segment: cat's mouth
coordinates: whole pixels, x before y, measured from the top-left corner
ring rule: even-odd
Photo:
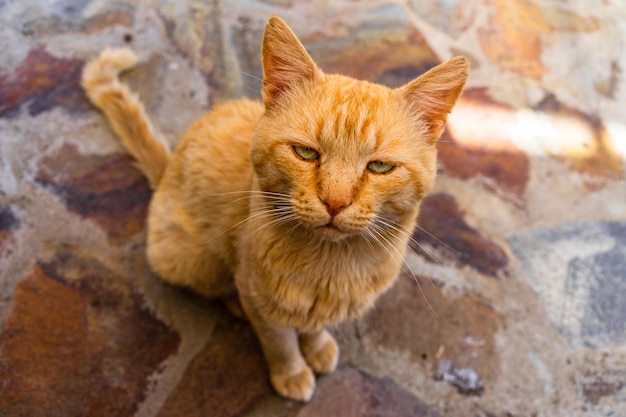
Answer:
[[[341,233],[341,229],[334,224],[333,223],[332,221],[331,221],[321,227],[328,230],[333,230],[340,231]]]
[[[327,223],[323,225],[318,227],[319,232],[324,238],[332,241],[336,241],[341,240],[351,234],[349,231],[344,230],[335,224],[334,224],[332,220]]]

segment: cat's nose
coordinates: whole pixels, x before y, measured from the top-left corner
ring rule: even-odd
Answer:
[[[351,204],[351,200],[348,198],[344,198],[341,196],[330,196],[321,200],[326,205],[326,210],[331,217],[335,216],[342,210]]]

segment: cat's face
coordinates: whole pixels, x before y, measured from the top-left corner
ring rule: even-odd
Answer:
[[[356,233],[374,233],[377,226],[384,227],[385,223],[396,225],[407,215],[414,216],[418,203],[431,188],[435,175],[436,149],[425,128],[416,121],[399,93],[385,87],[334,75],[323,75],[320,79],[292,92],[282,108],[269,110],[259,124],[253,146],[252,157],[262,190],[289,195],[293,212],[299,221],[327,238],[334,240]]]
[[[461,92],[467,72],[465,61],[453,67],[453,73],[426,75],[399,89],[394,89],[338,75],[326,75],[317,68],[297,39],[284,23],[278,19],[268,24],[264,40],[264,98],[267,111],[260,121],[251,147],[251,159],[258,177],[261,190],[286,196],[275,200],[282,210],[308,229],[329,240],[339,240],[355,234],[369,235],[374,238],[389,228],[401,228],[407,219],[414,219],[420,201],[432,188],[436,172],[436,143],[445,123],[445,117]],[[442,86],[435,82],[441,79],[447,84]]]

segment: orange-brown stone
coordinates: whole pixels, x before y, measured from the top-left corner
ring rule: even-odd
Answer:
[[[277,396],[269,385],[267,368],[254,332],[248,323],[225,316],[217,326],[209,342],[190,364],[181,381],[159,412],[157,417],[182,416],[236,416],[255,415],[271,417],[314,416],[336,415],[349,417],[398,416],[433,417],[438,415],[425,404],[402,388],[392,380],[374,377],[361,371],[350,368],[340,368],[332,374],[318,377],[316,391],[311,402],[307,404],[293,403]]]
[[[21,29],[22,33],[29,36],[33,36],[42,37],[66,33],[87,33],[91,34],[100,32],[110,26],[121,26],[130,27],[132,20],[132,15],[128,9],[120,8],[120,10],[109,10],[85,19],[74,11],[61,16],[58,14],[42,17],[24,23]],[[117,6],[113,3],[113,7]]]
[[[360,79],[373,81],[391,86],[398,86],[411,80],[432,67],[441,63],[421,33],[406,21],[399,20],[395,22],[388,20],[381,23],[377,30],[359,27],[359,37],[346,36],[346,33],[356,29],[339,24],[330,36],[316,33],[302,37],[303,41],[320,67],[327,73],[339,73]]]
[[[119,276],[113,273],[94,260],[80,257],[72,252],[60,252],[51,261],[35,264],[30,274],[20,281],[13,295],[13,308],[0,337],[0,390],[0,415],[33,417],[54,415],[63,416],[124,416],[131,415],[143,397],[148,378],[162,361],[176,351],[180,338],[144,310],[142,298]]]
[[[66,144],[41,160],[36,179],[38,183],[44,186],[62,199],[70,210],[91,219],[106,231],[110,239],[116,242],[123,241],[144,229],[148,203],[152,195],[147,182],[139,171],[133,167],[128,157],[122,154],[100,155],[82,155],[74,145]]]
[[[57,58],[49,54],[43,45],[31,50],[22,64],[17,67],[12,75],[0,69],[0,117],[14,116],[18,113],[23,105],[27,105],[29,114],[34,116],[58,106],[70,111],[83,110],[88,109],[89,105],[79,84],[83,62],[76,59]]]
[[[259,343],[253,330],[248,323],[226,316],[218,324],[206,346],[189,365],[179,384],[164,405],[158,416],[162,417],[177,416],[197,417],[204,416],[224,416],[245,415],[259,403],[270,401],[276,396],[269,384],[268,372]]]
[[[341,416],[346,417],[398,417],[402,416],[421,417],[439,417],[439,413],[429,407],[423,402],[401,387],[390,378],[378,378],[359,370],[343,366],[333,373],[318,380],[318,386],[311,402],[307,404],[298,412],[297,417]]]
[[[415,252],[433,260],[431,254],[420,245],[426,245],[461,265],[468,265],[483,273],[495,276],[506,273],[509,261],[505,251],[499,246],[487,238],[478,230],[468,225],[463,218],[463,214],[453,196],[443,193],[429,195],[422,203],[418,220],[418,226],[414,232],[411,247]]]
[[[390,291],[381,297],[376,306],[364,319],[364,323],[367,337],[375,344],[403,351],[408,351],[413,362],[425,361],[433,369],[437,369],[437,360],[442,359],[451,360],[456,368],[471,368],[488,384],[497,378],[499,370],[499,361],[496,348],[495,336],[501,325],[501,317],[486,301],[471,293],[443,292],[440,285],[428,277],[414,276],[404,273]]]
[[[330,50],[322,55],[321,51],[315,54],[320,66],[328,73],[339,73],[348,75],[359,79],[363,79],[385,84],[393,87],[406,83],[440,62],[423,37],[417,30],[408,27],[405,31],[399,32],[360,41],[356,41],[348,48],[335,51]],[[324,43],[328,42],[328,39],[324,39]]]
[[[486,5],[494,10],[489,19],[489,24],[479,29],[478,34],[483,49],[489,59],[502,68],[530,78],[538,79],[545,74],[546,69],[541,61],[542,46],[541,36],[556,30],[569,31],[590,31],[597,30],[599,26],[597,19],[590,17],[583,17],[559,7],[550,5],[542,6],[528,0],[511,1],[507,0],[485,0]]]

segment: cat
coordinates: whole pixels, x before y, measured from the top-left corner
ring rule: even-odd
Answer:
[[[121,142],[154,188],[147,221],[147,256],[151,267],[165,282],[189,288],[207,297],[225,298],[234,309],[238,302],[257,333],[269,368],[270,383],[282,397],[309,402],[315,389],[315,374],[331,373],[338,365],[339,347],[325,326],[361,317],[397,278],[421,202],[433,186],[436,173],[436,143],[445,128],[446,119],[463,90],[470,69],[466,57],[455,57],[396,89],[344,76],[323,73],[285,22],[273,15],[265,26],[261,50],[263,73],[262,102],[243,98],[217,105],[184,133],[174,152],[157,136],[137,96],[118,80],[119,73],[135,66],[138,58],[128,49],[107,49],[84,67],[82,85],[90,101],[104,113]]]

